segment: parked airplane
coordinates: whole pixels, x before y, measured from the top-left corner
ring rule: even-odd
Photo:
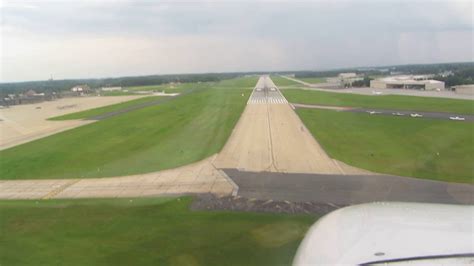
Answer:
[[[367,113],[369,113],[371,115],[375,114],[379,114],[382,112],[372,111],[367,111]]]
[[[449,117],[450,120],[464,121],[466,119],[463,117],[456,116],[454,117]]]
[[[410,115],[410,116],[415,118],[418,117],[423,117],[423,115],[415,113],[411,114]]]
[[[393,115],[400,116],[404,116],[405,114],[398,112],[394,113],[391,114]]]
[[[381,95],[382,93],[383,92],[376,91],[372,91],[372,94],[377,95]]]

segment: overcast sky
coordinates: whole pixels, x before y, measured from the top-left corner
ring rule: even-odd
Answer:
[[[1,0],[1,43],[1,65],[0,78],[1,82],[49,79],[51,74],[55,79],[181,73],[226,72],[237,71],[318,70],[342,67],[421,63],[474,61],[473,6],[471,1],[296,1],[288,2],[254,1],[131,1],[43,1]]]

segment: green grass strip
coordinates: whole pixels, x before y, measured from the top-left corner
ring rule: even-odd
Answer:
[[[8,149],[0,151],[1,164],[0,171],[0,179],[84,178],[117,176],[144,173],[177,167],[201,160],[221,150],[240,116],[245,106],[251,90],[228,86],[221,87],[207,84],[206,88],[200,89],[158,105],[147,107],[129,112]]]
[[[271,75],[270,77],[276,86],[279,87],[297,86],[301,86],[301,83],[295,82],[297,81],[290,80],[286,78],[282,77],[278,75]]]
[[[155,97],[146,97],[128,101],[124,102],[96,108],[64,115],[50,118],[47,120],[52,120],[56,121],[65,120],[84,119],[117,111],[125,109],[134,106],[141,105],[139,104],[155,101],[161,97],[153,96]]]
[[[290,265],[300,242],[311,224],[317,219],[313,216],[300,216],[249,213],[189,211],[190,198],[146,198],[141,199],[16,201],[0,201],[0,261],[5,265],[173,265]]]
[[[412,110],[419,111],[444,112],[449,112],[461,114],[474,114],[474,101],[470,100],[450,99],[445,98],[425,97],[394,95],[376,95],[376,96],[341,93],[295,89],[281,90],[287,99],[291,103],[311,104],[337,106],[372,108],[387,109]]]
[[[468,183],[473,183],[474,173],[474,143],[473,139],[474,123],[468,123],[428,119],[415,119],[406,117],[372,116],[366,114],[310,109],[297,109],[298,114],[315,137],[321,144],[330,156],[354,166],[382,173],[444,181]]]

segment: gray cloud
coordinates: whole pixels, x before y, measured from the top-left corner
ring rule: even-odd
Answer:
[[[12,2],[6,1],[1,8],[2,22],[1,81],[45,79],[52,73],[58,78],[91,77],[189,72],[301,69],[318,69],[351,66],[438,62],[443,61],[473,61],[473,25],[472,2],[432,1],[318,1],[297,2],[227,1],[223,2],[207,1],[200,2],[142,1],[34,1]]]

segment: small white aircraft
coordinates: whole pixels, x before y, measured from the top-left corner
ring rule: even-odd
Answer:
[[[375,114],[379,114],[382,112],[372,111],[367,111],[367,113],[369,113],[371,115]]]
[[[382,93],[383,92],[376,91],[372,91],[372,94],[377,95],[381,95]]]
[[[454,117],[449,117],[450,120],[464,121],[466,119],[463,117],[456,116]]]
[[[405,114],[398,112],[394,113],[392,113],[392,115],[399,116],[404,116]]]
[[[276,88],[273,87],[269,89],[272,91],[276,91]]]
[[[415,113],[411,114],[410,115],[410,116],[415,118],[418,117],[423,117],[423,115]]]

